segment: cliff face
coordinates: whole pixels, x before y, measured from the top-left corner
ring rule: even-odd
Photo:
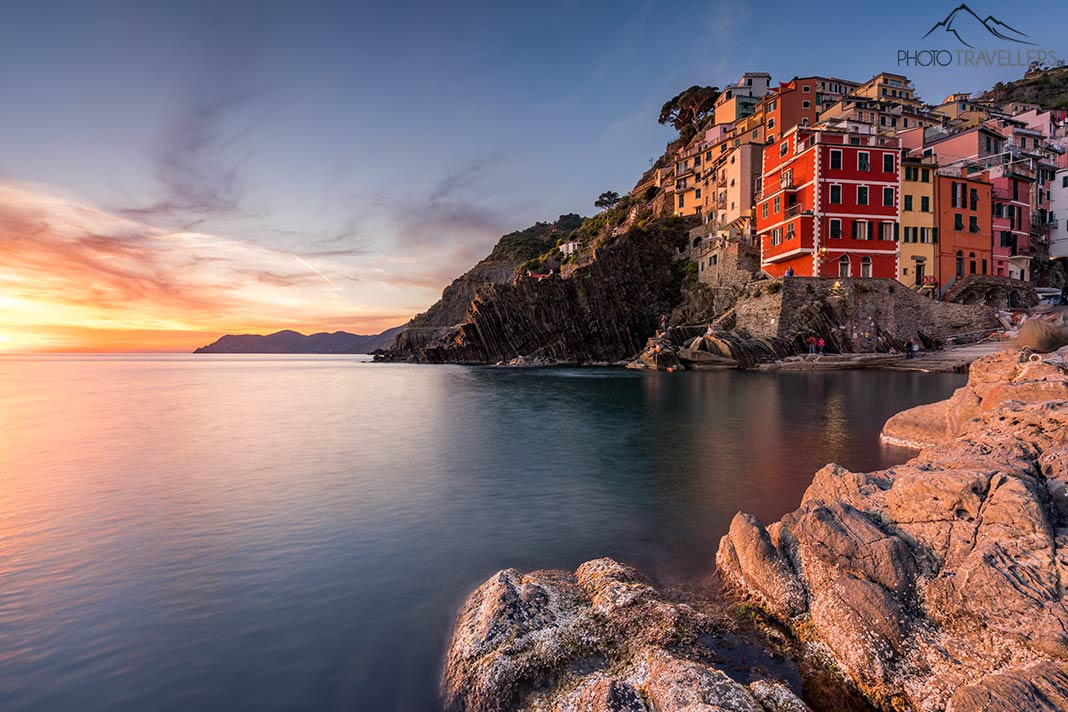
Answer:
[[[566,236],[582,224],[583,218],[576,214],[566,214],[551,223],[538,223],[526,229],[505,235],[500,239],[490,254],[444,289],[440,300],[410,321],[395,343],[390,346],[391,350],[404,354],[415,353],[426,344],[463,321],[477,292],[491,284],[509,283],[514,279],[517,268],[525,262],[541,255],[553,247],[558,239]]]
[[[887,423],[888,435],[929,445],[905,465],[871,473],[854,473],[832,464],[818,472],[799,509],[767,527],[749,515],[738,514],[717,551],[717,567],[725,579],[824,653],[884,710],[1068,710],[1068,558],[1068,348],[1046,356],[1011,349],[973,363],[968,385],[945,403],[904,412]]]
[[[462,323],[452,328],[437,328],[427,338],[400,338],[386,358],[431,363],[494,363],[523,357],[561,363],[614,362],[638,352],[656,328],[661,314],[668,314],[680,299],[681,268],[674,258],[677,248],[685,242],[687,223],[678,219],[650,223],[645,229],[634,227],[597,248],[592,261],[574,270],[566,279],[556,275],[542,278],[520,277],[508,283],[488,283],[478,288]]]

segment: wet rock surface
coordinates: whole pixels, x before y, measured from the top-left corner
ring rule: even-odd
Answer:
[[[897,440],[925,444],[918,456],[903,465],[874,473],[854,473],[832,464],[818,472],[799,509],[767,527],[748,515],[738,514],[716,555],[719,572],[735,589],[787,625],[816,653],[847,674],[874,703],[886,710],[1068,710],[1068,613],[1063,586],[1068,577],[1068,499],[1068,366],[1068,349],[1047,356],[1012,349],[981,359],[972,366],[968,384],[946,402],[907,411],[889,420],[886,432]]]

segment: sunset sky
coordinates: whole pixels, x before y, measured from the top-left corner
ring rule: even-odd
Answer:
[[[553,0],[538,3],[160,2],[153,0],[71,0],[6,4],[0,20],[0,351],[188,351],[225,333],[338,330],[373,333],[402,323],[434,302],[443,286],[486,253],[500,234],[569,212],[591,213],[593,198],[603,190],[627,191],[671,136],[655,119],[662,101],[693,83],[725,85],[747,70],[769,71],[777,82],[808,73],[864,80],[880,70],[901,71],[914,79],[924,100],[936,101],[952,91],[976,91],[1023,74],[1021,67],[896,69],[896,50],[927,48],[922,35],[958,3],[904,2],[887,5],[710,2],[632,3]],[[1029,33],[1039,47],[1061,50],[1060,29],[1068,25],[1068,7],[1062,1],[1010,6],[983,0],[970,5]]]

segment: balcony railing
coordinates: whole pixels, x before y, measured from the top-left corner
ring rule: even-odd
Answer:
[[[790,217],[796,216],[804,212],[803,207],[801,203],[795,203],[787,206],[784,212],[784,216],[789,218]]]

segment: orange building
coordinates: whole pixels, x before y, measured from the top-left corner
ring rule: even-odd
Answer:
[[[783,136],[793,128],[813,125],[819,120],[821,112],[826,108],[838,102],[842,95],[858,87],[857,83],[839,79],[819,77],[795,78],[788,82],[780,83],[778,87],[765,95],[757,105],[755,112],[764,114],[766,139],[770,143]]]
[[[936,175],[937,234],[939,257],[938,272],[943,291],[962,278],[975,274],[991,274],[992,259],[992,185],[985,181],[961,175]]]

